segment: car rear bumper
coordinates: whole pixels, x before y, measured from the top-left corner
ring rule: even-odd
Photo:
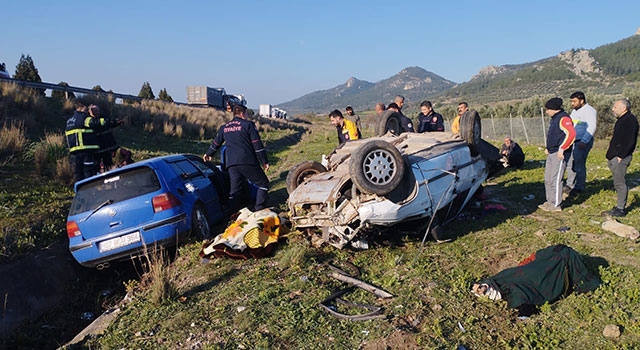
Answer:
[[[121,231],[116,234],[106,235],[87,241],[83,240],[75,244],[75,238],[70,239],[69,249],[74,258],[83,266],[92,268],[104,263],[109,262],[129,259],[142,255],[156,247],[161,246],[173,246],[189,232],[190,228],[186,219],[186,214],[181,214],[161,221],[146,225]],[[108,240],[129,235],[136,232],[140,232],[140,237],[139,241],[125,245],[121,247],[100,252],[100,244]]]

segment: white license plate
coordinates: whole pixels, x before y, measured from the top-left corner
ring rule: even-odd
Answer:
[[[116,249],[130,244],[135,243],[140,241],[140,232],[136,230],[136,232],[104,241],[99,243],[99,252],[103,252]]]

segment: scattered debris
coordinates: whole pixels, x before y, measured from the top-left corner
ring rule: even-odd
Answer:
[[[91,312],[83,312],[81,315],[81,320],[90,321],[94,319],[94,314]]]
[[[336,272],[333,272],[328,275],[342,281],[348,283],[365,290],[381,298],[389,298],[393,297],[393,295],[385,291],[355,278],[344,275]]]
[[[521,230],[511,223],[509,223],[510,226],[520,234],[521,234],[524,232]]]
[[[507,209],[506,207],[500,204],[487,204],[483,209],[481,216],[484,216],[488,214],[493,214],[498,213],[504,211],[508,210]]]
[[[335,266],[329,265],[333,272],[329,272],[329,276],[343,282],[351,284],[351,286],[337,291],[332,294],[320,303],[321,307],[334,316],[342,319],[346,319],[354,321],[359,321],[385,317],[383,308],[375,306],[356,303],[345,300],[341,297],[354,290],[357,287],[373,294],[380,298],[391,298],[393,295],[379,288],[348,275],[347,273]],[[350,307],[364,309],[369,311],[361,314],[349,315],[338,312],[336,303]],[[351,264],[357,271],[358,276],[360,272],[355,265]]]
[[[635,241],[640,237],[640,233],[638,230],[631,226],[623,224],[614,219],[610,218],[602,223],[602,229],[613,233],[619,236],[624,238],[628,238]]]
[[[430,305],[432,306],[430,307],[432,311],[440,311],[444,308],[439,304],[432,304],[434,305]]]

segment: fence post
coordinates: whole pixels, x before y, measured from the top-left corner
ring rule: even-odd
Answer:
[[[522,115],[521,113],[520,117],[523,127],[523,128],[525,135],[527,144],[530,144],[528,135],[526,125],[525,127],[525,123]]]
[[[493,133],[494,135],[494,139],[496,139],[496,132],[494,122],[493,112],[491,115],[491,120]]]
[[[546,145],[546,133],[544,113],[543,107],[541,107],[541,114],[542,124],[543,140],[545,147]]]
[[[513,138],[515,137],[513,133],[513,129],[512,116],[512,106],[510,106],[509,118],[510,124],[510,137]]]

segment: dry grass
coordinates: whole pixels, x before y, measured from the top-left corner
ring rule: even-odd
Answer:
[[[0,163],[3,163],[21,153],[24,148],[27,141],[24,123],[20,121],[14,121],[7,124],[7,122],[0,130]]]
[[[65,137],[63,133],[46,133],[44,137],[40,141],[29,144],[21,154],[21,158],[28,161],[32,160],[34,164],[36,174],[46,177],[52,177],[64,184],[70,184],[73,176],[73,171],[68,159],[68,153],[65,141]]]
[[[154,246],[152,247],[145,247],[145,253],[140,259],[143,269],[141,284],[146,291],[147,297],[149,302],[154,305],[160,305],[165,301],[175,299],[178,295],[175,279],[177,274],[176,269],[172,264],[167,250],[161,247]]]

